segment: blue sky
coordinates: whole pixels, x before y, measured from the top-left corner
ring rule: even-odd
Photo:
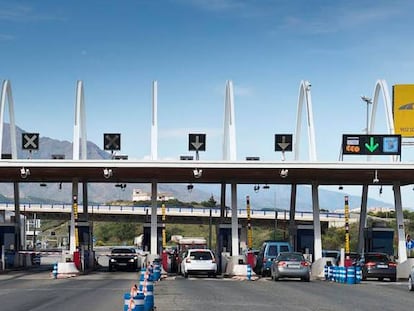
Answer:
[[[103,133],[115,132],[123,135],[121,152],[135,159],[149,158],[150,150],[151,88],[153,79],[158,81],[159,159],[178,159],[181,154],[188,154],[188,133],[207,133],[207,151],[199,155],[202,160],[221,160],[224,111],[224,92],[226,79],[234,82],[237,143],[237,156],[241,161],[247,156],[260,156],[263,161],[280,161],[281,155],[274,152],[274,133],[293,133],[295,129],[297,102],[300,80],[311,81],[318,161],[337,161],[343,133],[362,133],[366,125],[366,106],[360,99],[361,94],[371,96],[377,79],[385,79],[388,85],[414,83],[414,42],[412,38],[414,1],[360,1],[216,0],[172,0],[66,1],[44,0],[40,1],[0,1],[0,79],[10,79],[12,84],[16,123],[26,131],[61,140],[72,141],[76,80],[84,82],[88,139],[102,148]],[[377,116],[376,133],[385,132],[385,113],[381,102]],[[403,149],[403,161],[413,161],[410,150]],[[301,159],[307,160],[306,146],[302,146]],[[306,132],[304,128],[302,142],[306,145]]]

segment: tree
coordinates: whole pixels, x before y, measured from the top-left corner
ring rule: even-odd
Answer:
[[[208,201],[205,201],[201,202],[201,205],[205,207],[216,207],[217,205],[217,204],[216,200],[215,200],[213,195],[212,194]]]

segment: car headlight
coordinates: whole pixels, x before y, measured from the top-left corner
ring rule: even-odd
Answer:
[[[116,262],[116,260],[112,258],[111,257],[110,262]]]
[[[137,258],[135,257],[130,259],[129,258],[128,262],[132,262],[132,263],[136,261]]]

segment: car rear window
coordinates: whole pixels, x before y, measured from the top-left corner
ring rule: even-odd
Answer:
[[[190,258],[196,260],[212,260],[212,254],[210,252],[202,251],[197,251],[195,252],[191,252],[190,254]]]
[[[300,261],[304,260],[303,256],[299,254],[282,254],[278,256],[278,260],[289,261]]]
[[[380,262],[387,261],[389,260],[387,255],[381,254],[370,254],[365,256],[365,261],[368,262]]]

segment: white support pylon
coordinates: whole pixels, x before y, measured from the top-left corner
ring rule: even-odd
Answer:
[[[226,83],[225,96],[225,104],[224,127],[223,152],[223,160],[230,161],[237,161],[236,143],[235,122],[234,104],[233,83],[229,79]]]
[[[311,161],[317,161],[315,135],[313,115],[311,95],[311,83],[306,80],[302,80],[300,84],[299,91],[297,115],[296,124],[296,132],[293,138],[294,142],[293,146],[294,148],[294,159],[299,160],[299,149],[301,137],[301,129],[303,104],[304,100],[306,101],[307,125],[308,129],[309,159]]]
[[[0,109],[0,157],[3,152],[2,148],[3,146],[3,138],[4,118],[4,114],[6,103],[8,103],[9,114],[10,124],[10,133],[11,151],[12,159],[17,159],[17,153],[16,130],[14,112],[14,103],[12,94],[11,83],[9,80],[4,80],[2,86],[1,96],[0,100],[1,104]]]

